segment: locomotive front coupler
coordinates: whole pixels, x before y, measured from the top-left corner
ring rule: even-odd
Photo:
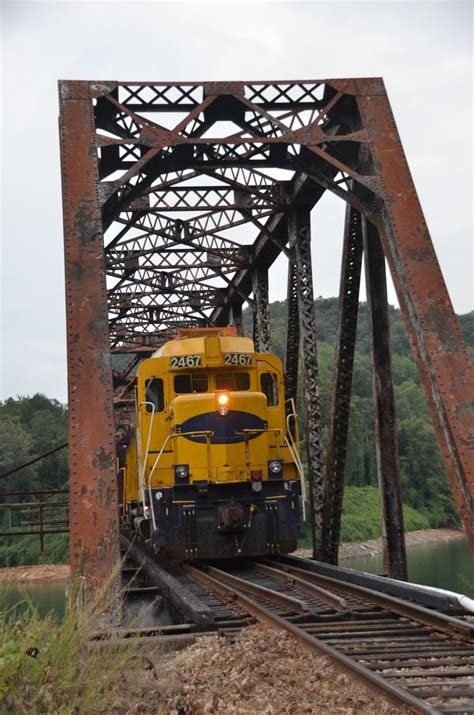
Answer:
[[[236,533],[242,531],[245,526],[245,516],[243,507],[240,504],[232,503],[219,506],[218,519],[218,529],[219,533]]]

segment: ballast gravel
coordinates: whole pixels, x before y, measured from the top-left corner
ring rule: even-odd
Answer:
[[[291,635],[273,630],[257,624],[232,635],[201,637],[196,643],[169,657],[165,670],[162,669],[162,658],[156,664],[158,680],[161,686],[156,692],[155,712],[179,715],[216,713],[228,715],[268,715],[312,713],[329,713],[339,715],[354,713],[379,715],[403,712],[370,692],[355,679],[338,671],[326,657],[317,655],[300,645]],[[140,712],[148,712],[146,707]]]

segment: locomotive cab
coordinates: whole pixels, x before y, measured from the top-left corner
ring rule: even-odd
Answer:
[[[287,415],[295,411],[285,406],[283,373],[280,360],[273,354],[255,352],[252,339],[237,336],[234,328],[184,330],[140,365],[137,376],[137,399],[134,435],[126,454],[124,470],[124,515],[130,527],[151,540],[156,550],[167,557],[176,559],[225,558],[243,555],[252,556],[292,551],[296,548],[301,520],[301,484],[302,472],[296,437],[287,429]]]

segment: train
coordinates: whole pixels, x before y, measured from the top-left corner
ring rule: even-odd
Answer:
[[[285,399],[284,373],[280,359],[272,353],[256,352],[252,339],[238,335],[235,328],[183,328],[151,356],[141,362],[136,375],[135,403],[128,442],[119,463],[120,507],[123,527],[139,539],[145,540],[164,558],[178,561],[262,556],[295,551],[304,518],[304,480],[299,448],[298,424],[294,401]]]

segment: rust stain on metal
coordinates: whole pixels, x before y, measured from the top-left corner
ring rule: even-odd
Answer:
[[[425,392],[456,500],[472,550],[474,551],[474,529],[472,505],[474,490],[474,453],[465,449],[474,430],[472,405],[474,401],[474,374],[465,348],[456,316],[453,310],[406,161],[386,93],[381,91],[378,96],[358,97],[357,101],[362,120],[369,131],[371,150],[383,188],[384,210],[384,228],[382,235],[385,253],[388,260]]]
[[[71,519],[71,563],[74,573],[80,572],[86,575],[92,592],[107,581],[119,556],[115,495],[114,441],[112,406],[112,380],[104,374],[102,354],[109,351],[101,219],[95,196],[95,187],[97,178],[96,155],[93,142],[92,103],[87,83],[61,85],[61,148],[63,187],[66,276],[68,356]],[[105,500],[103,487],[108,485],[110,490]],[[96,382],[95,375],[102,375],[102,379]]]

